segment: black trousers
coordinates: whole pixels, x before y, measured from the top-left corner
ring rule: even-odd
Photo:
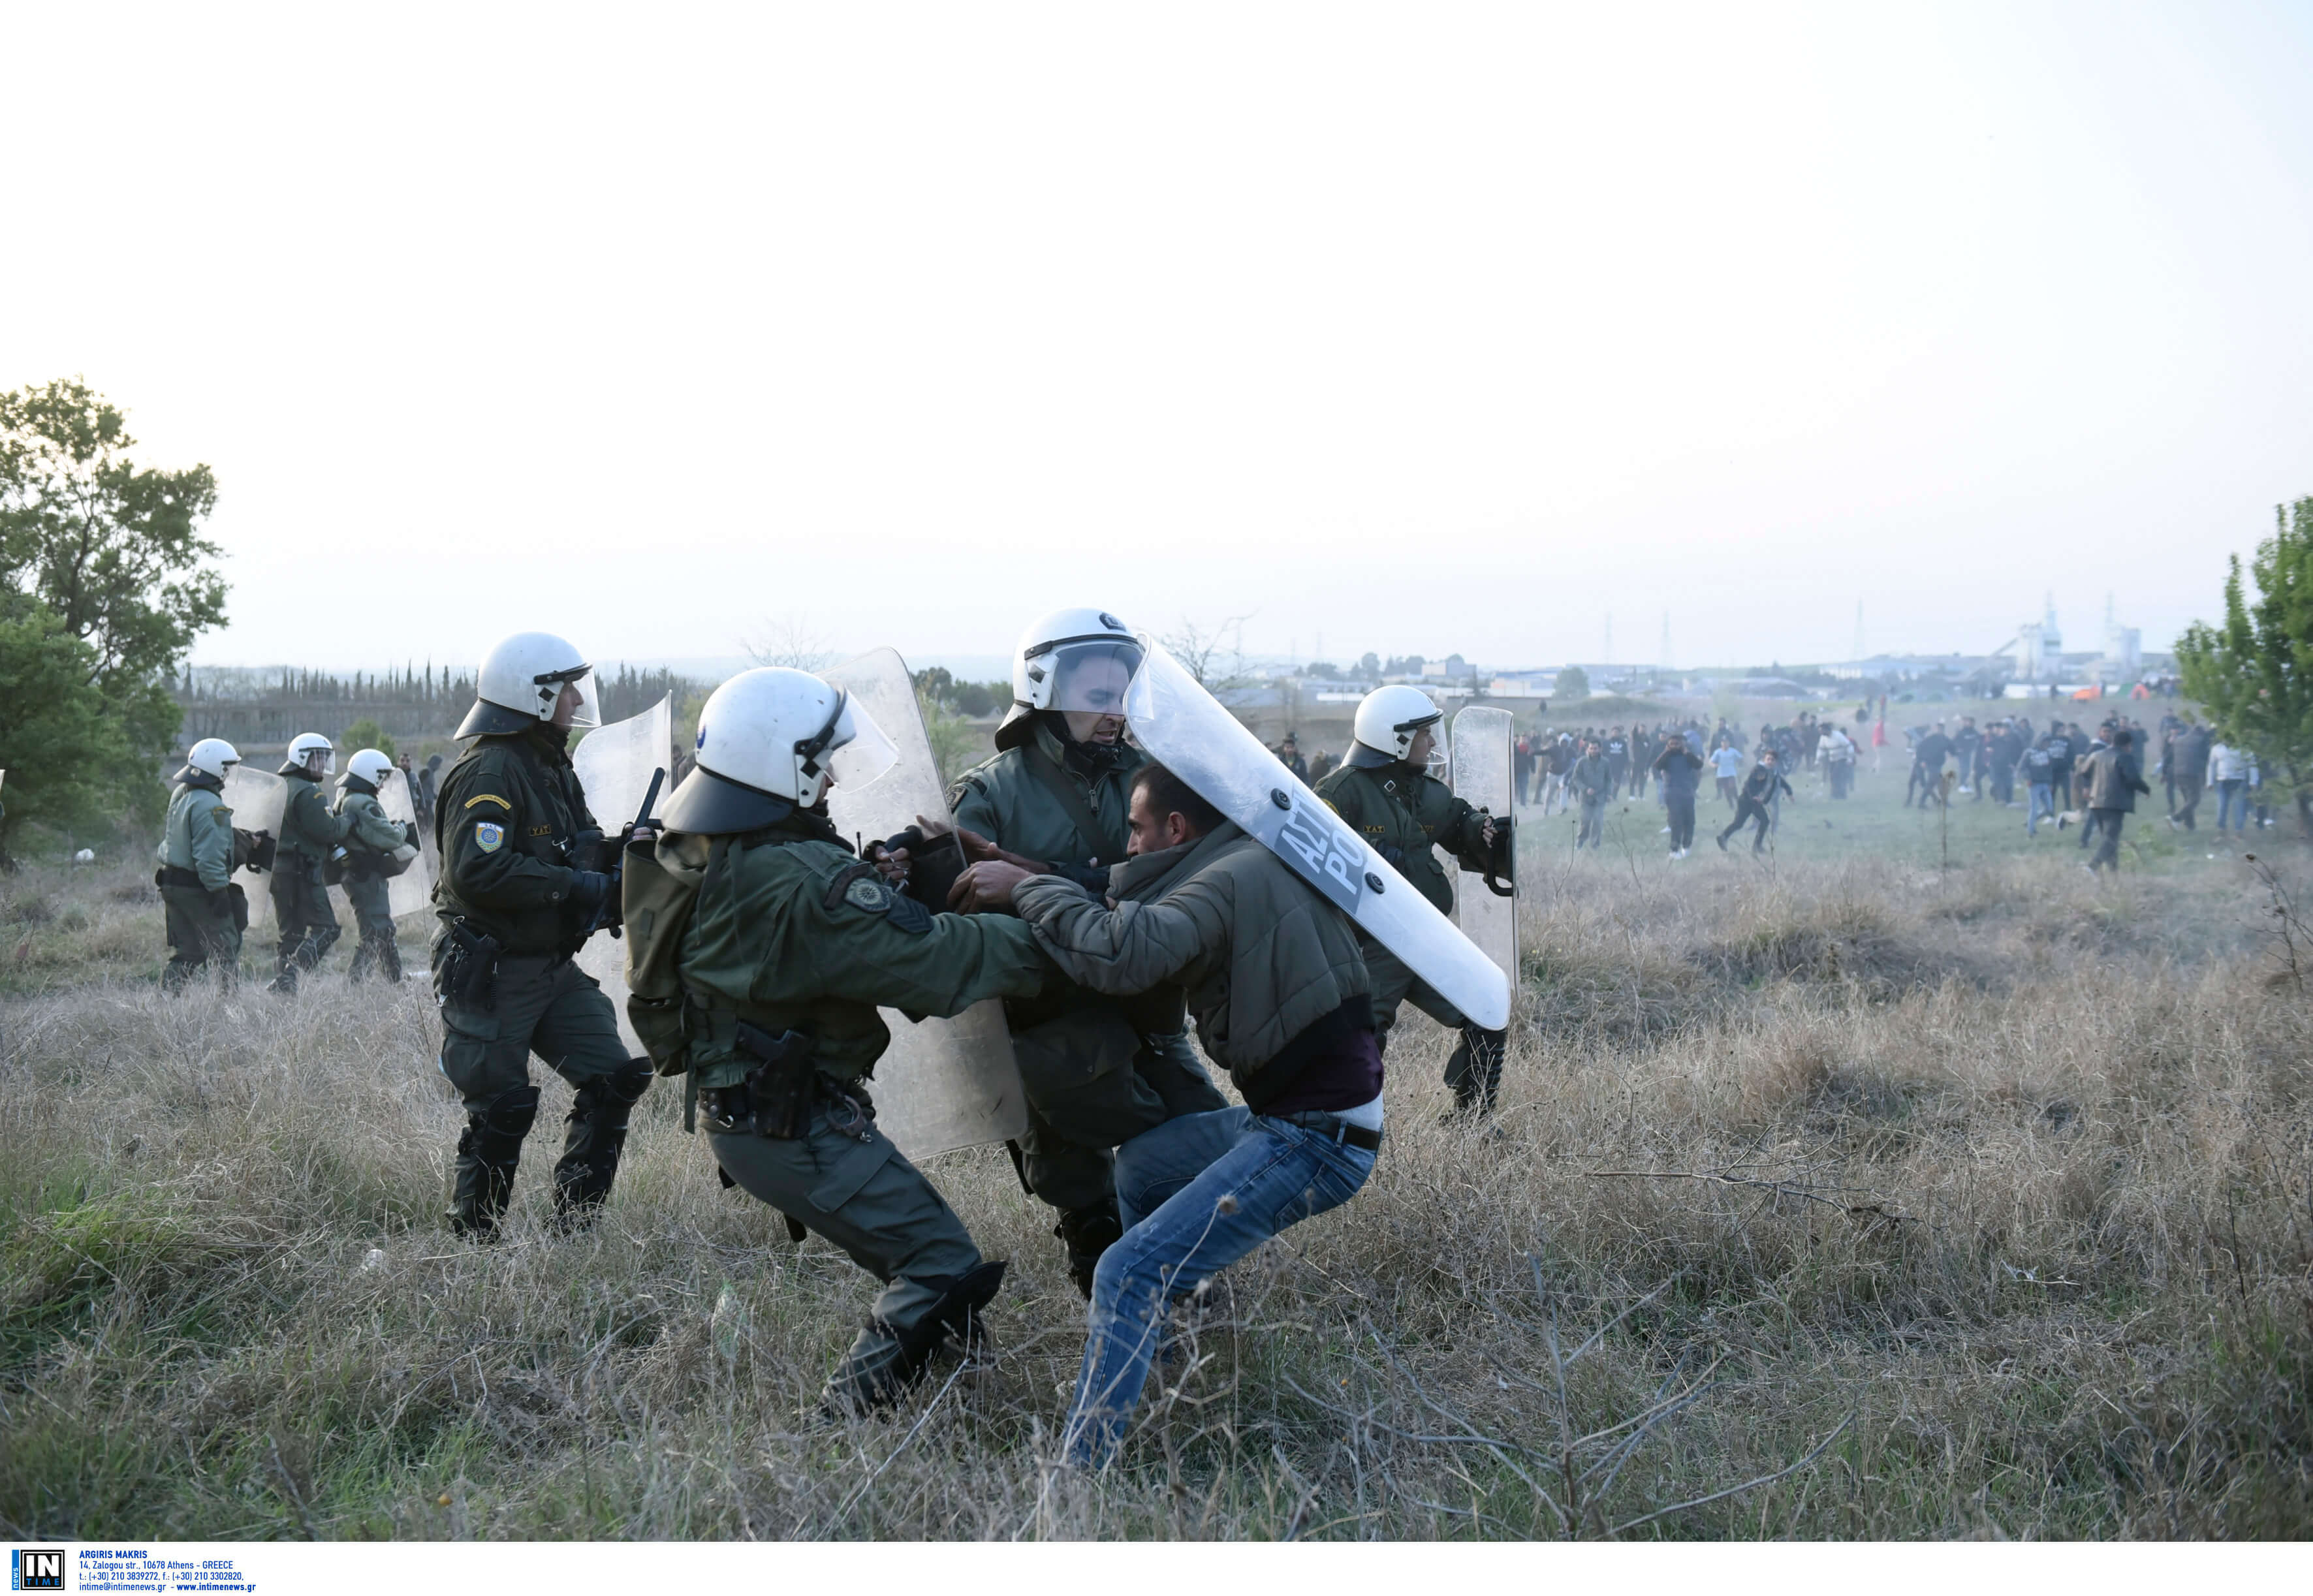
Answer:
[[[1754,852],[1763,851],[1770,823],[1770,816],[1765,805],[1754,799],[1744,797],[1739,799],[1736,816],[1728,828],[1719,835],[1719,841],[1722,848],[1728,838],[1739,832],[1745,825],[1755,820],[1756,828],[1753,844]]]
[[[2118,869],[2117,852],[2125,811],[2115,810],[2094,810],[2089,812],[2100,823],[2103,840],[2089,862],[2091,870],[2100,870],[2108,866],[2116,873]]]
[[[1666,800],[1670,829],[1671,848],[1675,851],[1686,849],[1692,846],[1696,824],[1694,794],[1691,792],[1684,794],[1666,792]]]

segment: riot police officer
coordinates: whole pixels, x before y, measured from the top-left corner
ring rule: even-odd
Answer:
[[[433,946],[433,977],[444,1030],[438,1067],[462,1095],[469,1119],[457,1150],[448,1222],[454,1232],[481,1240],[495,1235],[541,1096],[528,1072],[533,1052],[576,1089],[561,1158],[552,1173],[558,1225],[587,1223],[611,1188],[632,1109],[650,1083],[650,1062],[627,1054],[610,1000],[573,960],[593,931],[618,911],[611,874],[623,836],[603,838],[567,751],[571,730],[599,724],[594,672],[572,645],[548,633],[521,633],[492,648],[479,673],[477,702],[456,732],[467,744],[440,785],[434,828],[443,865],[433,896],[441,929]]]
[[[1454,893],[1435,850],[1442,846],[1464,871],[1483,872],[1495,854],[1497,830],[1509,828],[1510,819],[1482,814],[1428,771],[1443,712],[1419,688],[1401,684],[1378,688],[1361,701],[1353,720],[1354,744],[1343,765],[1317,785],[1315,791],[1441,912],[1451,912]],[[1373,1003],[1377,1033],[1385,1048],[1401,1003],[1410,1001],[1424,1013],[1462,1033],[1445,1070],[1460,1113],[1491,1114],[1498,1092],[1507,1033],[1474,1026],[1378,942],[1360,932],[1360,945],[1373,978]]]
[[[892,767],[898,753],[865,710],[828,682],[797,670],[761,667],[724,683],[701,709],[695,767],[664,806],[664,836],[637,842],[625,862],[630,1018],[661,1067],[686,1072],[725,1179],[840,1247],[885,1285],[869,1319],[826,1387],[828,1407],[847,1412],[889,1404],[995,1295],[1005,1265],[984,1260],[963,1225],[928,1181],[876,1127],[866,1081],[891,1040],[878,1006],[945,1018],[989,997],[1027,998],[1039,989],[1047,966],[1026,926],[1015,918],[937,914],[888,885],[877,865],[857,857],[826,818],[830,785],[861,786]]]
[[[341,881],[356,916],[359,943],[348,970],[349,979],[360,980],[374,965],[390,983],[400,983],[402,974],[387,881],[416,854],[417,839],[414,825],[397,824],[387,818],[377,796],[383,783],[401,777],[390,758],[376,749],[364,749],[349,758],[334,812],[350,822],[345,839]]]
[[[285,995],[296,992],[299,972],[314,970],[341,934],[326,892],[325,868],[345,837],[352,821],[333,812],[321,791],[321,781],[335,770],[334,746],[325,735],[309,732],[297,736],[289,744],[287,759],[279,771],[287,787],[268,890],[277,925],[277,975],[268,990]]]
[[[1122,736],[1124,693],[1143,653],[1137,640],[1116,616],[1095,609],[1072,609],[1044,616],[1024,633],[1015,654],[1013,707],[994,736],[998,753],[958,778],[949,800],[968,857],[1000,860],[1104,891],[1110,870],[1128,855],[1130,783],[1145,759]],[[1028,1109],[1028,1127],[1012,1151],[1024,1187],[1057,1210],[1072,1279],[1088,1298],[1099,1255],[1122,1233],[1113,1184],[1113,1150],[1130,1138],[1180,1115],[1211,1111],[1226,1106],[1188,1040],[1181,991],[1174,986],[1130,997],[1104,996],[1055,977],[1039,999],[1006,1004]]]
[[[215,962],[220,988],[230,988],[236,977],[248,911],[243,888],[230,880],[235,862],[232,810],[223,802],[222,790],[226,776],[241,760],[235,747],[222,739],[209,738],[195,742],[176,777],[167,815],[155,881],[163,902],[171,956],[161,977],[165,989],[177,990],[208,963]]]

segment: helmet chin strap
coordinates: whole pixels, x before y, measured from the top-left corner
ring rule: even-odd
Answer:
[[[1074,737],[1068,724],[1065,712],[1055,710],[1042,711],[1069,759],[1088,770],[1113,768],[1123,759],[1126,747],[1121,737],[1106,744],[1079,741]]]

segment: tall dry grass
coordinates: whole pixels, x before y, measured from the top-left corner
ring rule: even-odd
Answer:
[[[1192,1319],[1120,1468],[1088,1479],[1047,1467],[1083,1329],[1045,1212],[1023,1197],[999,1149],[944,1158],[931,1171],[989,1255],[1011,1258],[990,1367],[941,1370],[896,1419],[822,1428],[809,1417],[817,1386],[871,1300],[873,1282],[819,1241],[791,1247],[770,1212],[717,1185],[704,1144],[681,1135],[677,1090],[646,1099],[605,1222],[576,1241],[541,1228],[543,1176],[567,1092],[552,1079],[505,1244],[458,1246],[435,1222],[460,1114],[432,1067],[435,1027],[425,990],[310,980],[299,996],[161,995],[108,938],[128,920],[157,949],[157,910],[119,878],[57,878],[43,922],[9,933],[99,939],[94,979],[28,951],[0,1053],[0,1521],[17,1536],[2281,1536],[2313,1530],[2313,1122],[2307,1117],[2309,998],[2271,980],[2250,882],[2227,871],[2097,884],[2052,861],[2025,859],[1938,875],[1872,864],[1680,872],[1562,862],[1536,870],[1517,1033],[1497,1128],[1473,1136],[1440,1126],[1445,1035],[1415,1020],[1391,1055],[1389,1144],[1365,1193],[1240,1265]]]

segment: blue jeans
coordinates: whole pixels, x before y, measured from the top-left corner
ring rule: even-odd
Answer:
[[[2215,782],[2219,800],[2218,829],[2221,831],[2227,828],[2229,816],[2236,829],[2247,830],[2249,820],[2249,806],[2246,778],[2230,778]]]
[[[2054,815],[2052,783],[2037,782],[2029,785],[2027,829],[2028,836],[2036,836],[2036,820],[2044,816],[2053,819]]]
[[[1099,1468],[1113,1459],[1140,1399],[1171,1296],[1186,1293],[1291,1225],[1350,1200],[1370,1175],[1376,1155],[1308,1128],[1234,1107],[1169,1121],[1118,1149],[1117,1184],[1121,1213],[1131,1228],[1103,1254],[1095,1271],[1086,1349],[1063,1438],[1064,1456],[1073,1466]],[[1162,1195],[1153,1212],[1139,1206]]]

